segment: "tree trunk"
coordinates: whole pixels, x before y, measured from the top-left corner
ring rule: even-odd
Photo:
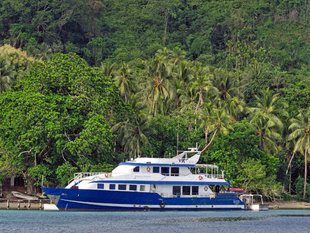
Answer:
[[[207,145],[208,142],[208,129],[206,127],[205,134],[205,141]]]
[[[305,200],[306,196],[306,192],[307,178],[307,154],[308,148],[305,148],[305,166],[304,181],[304,187],[303,200]]]
[[[198,110],[199,107],[203,105],[203,97],[202,99],[203,92],[202,88],[200,88],[199,95],[198,103],[197,104],[195,110],[195,114],[197,114]]]
[[[289,177],[289,186],[288,189],[290,195],[291,193],[291,189],[292,175],[292,167],[290,163],[290,168],[289,172],[290,170]]]
[[[209,143],[201,152],[201,153],[207,149],[209,147],[213,140],[217,132],[218,128],[217,127]]]
[[[32,179],[33,178],[24,173],[23,175],[26,182],[26,192],[29,194],[33,194],[35,193],[34,180]]]
[[[163,45],[164,47],[166,43],[167,31],[169,16],[169,9],[167,9],[165,13],[165,25],[164,30],[163,41]]]
[[[290,172],[289,175],[289,182],[288,191],[291,195],[291,177],[292,173],[291,175],[292,169],[292,161],[295,155],[295,153],[293,153],[291,157],[286,171],[286,175],[288,174],[288,170]]]

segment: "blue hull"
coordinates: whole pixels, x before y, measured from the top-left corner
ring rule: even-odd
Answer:
[[[216,198],[202,197],[171,197],[169,198],[163,197],[156,193],[119,191],[95,190],[72,189],[54,188],[46,188],[42,187],[42,190],[49,196],[60,197],[57,206],[60,210],[89,210],[94,211],[98,210],[113,211],[138,211],[153,210],[160,211],[191,210],[195,211],[200,210],[240,210],[245,209],[244,203],[235,195],[230,193],[224,194],[219,194]]]

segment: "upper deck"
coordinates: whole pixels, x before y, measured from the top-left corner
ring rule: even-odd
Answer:
[[[76,173],[73,181],[71,181],[67,188],[78,185],[86,185],[85,181],[89,183],[128,184],[137,184],[144,185],[144,184],[155,185],[228,185],[227,181],[225,180],[223,170],[220,174],[218,166],[210,164],[197,164],[200,157],[200,152],[196,149],[191,148],[191,150],[182,153],[172,158],[138,158],[134,160],[123,162],[110,173]],[[188,156],[190,153],[195,154],[190,157]]]

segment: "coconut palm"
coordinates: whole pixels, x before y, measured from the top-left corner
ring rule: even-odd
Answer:
[[[5,91],[9,89],[12,84],[14,80],[15,72],[12,68],[11,62],[10,61],[7,56],[2,56],[4,57],[0,57],[0,94]]]
[[[243,95],[243,90],[245,87],[245,80],[241,79],[239,76],[234,73],[229,72],[221,68],[217,68],[219,69],[215,69],[212,73],[213,73],[211,81],[212,81],[212,85],[217,89],[221,101],[224,101],[230,98],[236,97],[240,99],[242,99]]]
[[[304,188],[303,199],[305,199],[306,195],[307,173],[307,157],[310,152],[310,106],[307,110],[303,111],[302,111],[294,118],[290,120],[291,124],[288,129],[292,131],[291,133],[288,137],[288,140],[293,140],[295,141],[294,152],[299,151],[300,153],[304,153],[305,166],[304,179]]]
[[[231,122],[231,118],[230,116],[224,109],[220,108],[216,108],[216,106],[210,103],[204,105],[204,108],[200,116],[200,127],[205,129],[205,137],[206,143],[208,143],[202,151],[202,152],[208,148],[214,139],[214,138],[218,132],[225,134],[229,132]],[[210,140],[209,142],[208,140],[208,134],[212,132],[212,136]]]
[[[144,91],[148,102],[151,108],[154,117],[156,114],[156,112],[161,101],[168,98],[173,98],[172,96],[173,94],[169,79],[171,79],[172,75],[172,69],[169,63],[166,62],[165,57],[161,56],[157,56],[149,62],[145,62],[145,74],[147,82]]]
[[[148,120],[142,111],[145,107],[143,103],[139,101],[139,97],[136,95],[131,95],[128,102],[131,107],[135,110],[132,118],[115,124],[112,128],[112,133],[117,133],[120,144],[124,147],[124,152],[128,152],[131,158],[135,158],[141,154],[142,145],[146,145],[149,144],[148,138],[146,137],[145,133],[148,129]]]
[[[245,104],[243,100],[243,90],[245,86],[245,80],[242,79],[237,75],[220,68],[213,70],[213,75],[211,80],[213,87],[218,93],[218,98],[215,99],[215,102],[224,109],[230,114],[233,121],[236,122],[242,115],[245,110]]]
[[[120,95],[123,97],[125,102],[127,102],[129,97],[133,92],[134,90],[134,86],[133,73],[132,71],[126,63],[123,63],[120,69],[116,72],[114,77],[116,84],[119,88]]]
[[[214,117],[215,111],[215,106],[210,102],[205,104],[202,110],[203,111],[200,111],[198,115],[199,123],[200,123],[199,128],[200,128],[204,129],[205,135],[205,139],[206,145],[208,142],[208,136],[210,132],[210,127],[212,127],[212,118]]]
[[[165,58],[166,62],[168,62],[174,65],[177,65],[185,58],[186,52],[177,47],[172,50],[170,50],[165,47],[163,49],[159,49],[156,53],[156,56],[160,56]]]
[[[112,63],[109,62],[105,63],[101,63],[100,69],[103,74],[108,77],[112,77],[113,78],[115,74],[115,65]]]
[[[174,84],[176,92],[176,94],[175,103],[176,107],[180,107],[183,104],[184,100],[182,101],[183,96],[187,95],[184,93],[187,92],[189,90],[188,85],[189,82],[192,78],[192,74],[191,70],[190,63],[185,60],[181,60],[183,61],[179,62],[174,71],[174,75],[173,73],[174,79]]]
[[[183,84],[181,89],[181,84],[179,89],[178,87],[177,94],[179,95],[179,99],[181,103],[181,110],[184,109],[188,109],[190,105],[190,109],[194,110],[195,108],[196,107],[192,107],[196,105],[196,101],[198,94],[196,90],[189,85],[184,83],[184,86]]]
[[[231,117],[232,122],[236,122],[241,119],[241,117],[246,110],[246,105],[243,100],[240,99],[236,97],[232,97],[234,98],[229,98],[225,100],[222,104],[222,108],[224,108]]]
[[[265,115],[264,114],[256,113],[252,118],[250,121],[251,125],[256,129],[256,133],[260,140],[260,148],[265,151],[267,152],[271,152],[275,153],[279,150],[277,142],[280,142],[282,139],[281,132],[280,134],[279,130],[273,121]]]
[[[198,99],[195,111],[196,114],[198,110],[198,109],[203,106],[204,102],[204,93],[210,91],[216,92],[216,89],[214,89],[211,83],[212,73],[211,75],[210,71],[208,67],[203,67],[201,63],[197,62],[192,69],[193,71],[193,79],[190,88],[192,88],[196,90],[198,94]]]
[[[183,81],[181,82],[186,83],[193,79],[192,71],[190,62],[189,62],[185,60],[181,60],[183,61],[179,62],[177,66],[175,66],[174,75],[174,77],[176,80]]]
[[[36,63],[40,61],[35,61],[34,58],[27,56],[26,52],[24,52],[9,45],[3,45],[5,46],[0,46],[0,93],[7,90],[12,86],[13,86],[15,81],[24,77],[25,73],[29,71],[33,66]]]
[[[250,116],[250,123],[257,129],[257,133],[260,137],[261,144],[261,148],[268,152],[277,152],[278,150],[277,142],[281,141],[281,134],[284,127],[283,123],[280,117],[287,117],[288,115],[286,108],[286,103],[282,102],[281,101],[278,94],[273,94],[271,90],[267,89],[262,91],[260,96],[255,96],[256,100],[256,106],[249,109],[250,113],[249,118]]]

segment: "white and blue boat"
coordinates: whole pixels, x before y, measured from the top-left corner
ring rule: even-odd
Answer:
[[[215,165],[203,164],[197,164],[201,154],[196,148],[191,148],[172,158],[137,158],[134,160],[123,162],[110,173],[76,173],[74,179],[64,188],[52,188],[42,187],[43,191],[60,210],[89,210],[94,211],[98,210],[107,211],[142,211],[153,210],[157,211],[194,210],[240,210],[245,209],[245,205],[238,197],[236,193],[230,190],[230,182],[229,178],[224,171],[218,172],[219,168]],[[228,181],[223,178],[226,176]]]

